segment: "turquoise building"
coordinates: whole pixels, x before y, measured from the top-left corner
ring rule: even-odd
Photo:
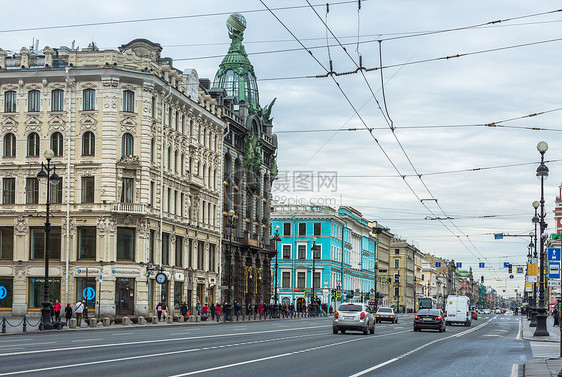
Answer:
[[[370,296],[374,296],[375,282],[376,241],[372,234],[368,222],[355,208],[343,206],[337,209],[327,206],[285,205],[275,205],[272,210],[271,217],[273,237],[277,231],[280,239],[276,244],[277,258],[272,261],[272,275],[277,277],[277,290],[280,304],[293,303],[296,307],[309,304],[314,285],[316,297],[333,307],[343,301],[368,301]],[[275,279],[272,279],[272,296],[275,291]],[[312,252],[313,245],[316,246],[315,259]]]

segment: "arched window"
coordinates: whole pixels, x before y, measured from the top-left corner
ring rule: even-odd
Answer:
[[[40,146],[40,142],[39,135],[36,133],[30,133],[27,139],[27,155],[30,157],[35,157],[39,156]]]
[[[132,156],[133,154],[134,140],[132,135],[128,133],[124,133],[122,137],[122,156]]]
[[[3,145],[3,156],[6,157],[16,157],[16,138],[14,134],[13,133],[9,133],[4,136]]]
[[[51,150],[53,151],[55,156],[62,156],[63,154],[63,137],[61,133],[60,132],[56,132],[51,135],[50,146]]]
[[[94,156],[95,154],[95,136],[92,131],[88,131],[83,134],[82,139],[82,155],[85,156]]]

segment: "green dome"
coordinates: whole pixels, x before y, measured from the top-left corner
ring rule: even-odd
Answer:
[[[222,88],[226,90],[227,95],[237,98],[239,102],[244,102],[259,107],[259,96],[256,76],[255,75],[254,68],[250,62],[248,56],[242,43],[243,37],[243,32],[246,26],[246,20],[241,14],[232,14],[227,20],[227,27],[229,31],[229,36],[232,41],[227,54],[223,59],[216,74],[213,85],[214,88]]]

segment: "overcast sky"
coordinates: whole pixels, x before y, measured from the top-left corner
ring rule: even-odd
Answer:
[[[173,58],[176,69],[196,68],[200,76],[212,79],[230,43],[225,24],[228,13],[242,13],[248,22],[244,42],[258,77],[262,107],[277,98],[272,114],[279,139],[278,164],[284,186],[278,181],[273,196],[288,203],[321,203],[352,206],[426,252],[463,263],[463,268],[472,267],[477,278],[484,274],[487,283],[512,295],[514,288],[522,292],[522,278],[509,279],[502,262],[525,263],[529,237],[509,237],[495,241],[493,234],[527,235],[532,229],[533,201],[540,199],[540,181],[534,176],[540,157],[535,145],[543,139],[550,145],[545,157],[551,174],[545,183],[545,206],[549,233],[556,232],[553,212],[561,181],[562,79],[562,14],[559,1],[391,1],[362,1],[360,12],[356,2],[332,2],[327,15],[325,5],[315,7],[318,16],[305,1],[264,1],[272,13],[259,1],[105,1],[76,3],[68,0],[55,2],[13,2],[3,8],[0,48],[16,51],[38,39],[40,48],[77,45],[85,48],[92,40],[102,49],[114,49],[136,38],[145,38],[163,45],[162,55]],[[366,70],[347,75],[338,74],[357,71],[360,54]],[[339,76],[314,78],[331,70]],[[309,175],[313,175],[312,187],[306,185]],[[478,262],[486,263],[486,269],[478,269]],[[483,125],[503,121],[492,128]]]

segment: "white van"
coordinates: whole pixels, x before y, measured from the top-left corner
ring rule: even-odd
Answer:
[[[454,295],[447,296],[445,312],[446,321],[446,325],[450,325],[453,323],[461,323],[466,326],[470,326],[471,324],[470,301],[468,297],[464,296]]]

